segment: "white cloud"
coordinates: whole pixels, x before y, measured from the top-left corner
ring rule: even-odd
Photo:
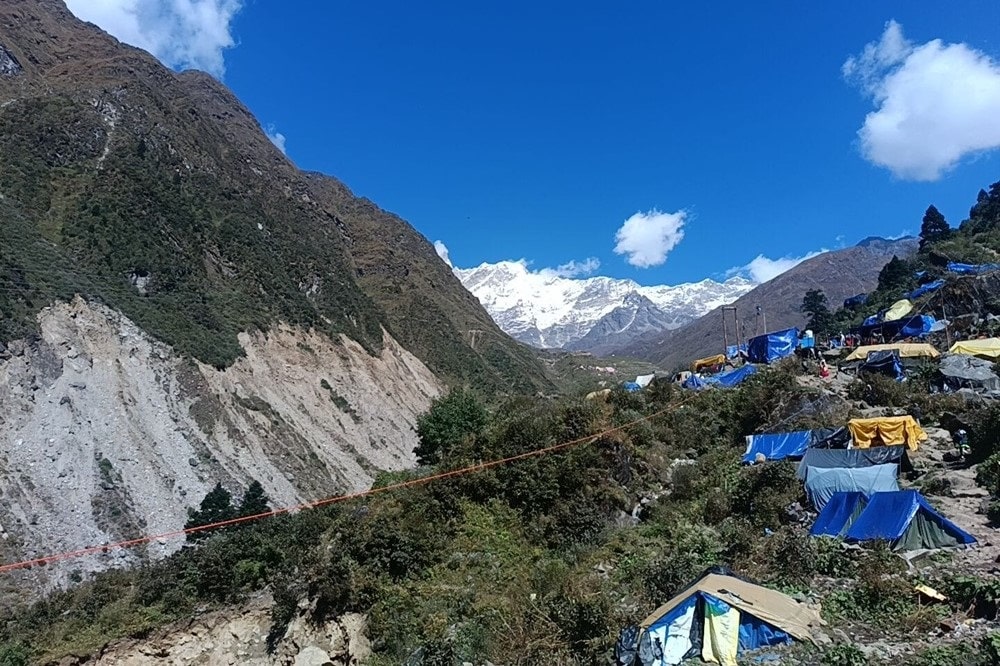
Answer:
[[[445,244],[441,240],[437,240],[433,242],[434,248],[438,255],[449,267],[454,267],[449,257],[449,251]]]
[[[869,113],[858,133],[865,158],[877,165],[887,168],[899,178],[922,181],[935,181],[964,157],[1000,147],[1000,65],[989,56],[962,43],[945,45],[939,38],[923,44],[914,44],[906,39],[899,23],[890,20],[879,42],[869,43],[859,55],[850,58],[843,64],[843,74],[873,100],[876,110]]]
[[[201,69],[219,78],[223,76],[225,68],[223,51],[235,45],[231,30],[232,20],[241,8],[244,0],[65,0],[68,8],[79,18],[94,23],[120,40],[148,51],[170,67],[182,69]]]
[[[756,283],[766,282],[789,270],[802,262],[827,251],[823,249],[815,252],[811,252],[801,257],[786,257],[775,259],[768,258],[761,254],[744,266],[731,268],[726,273],[726,278],[738,275],[746,277]]]
[[[272,125],[268,125],[265,131],[268,138],[283,154],[287,154],[286,147],[286,137],[281,133],[276,131],[276,128]]]
[[[598,270],[601,264],[599,260],[595,257],[590,257],[582,261],[578,261],[572,260],[555,268],[544,268],[537,272],[542,274],[546,274],[558,277],[585,277],[591,275]]]
[[[683,227],[686,219],[686,212],[664,213],[655,208],[645,213],[637,212],[626,220],[615,235],[616,245],[613,251],[617,254],[626,255],[626,261],[633,266],[644,268],[661,265],[665,262],[668,254],[682,239],[684,235]]]

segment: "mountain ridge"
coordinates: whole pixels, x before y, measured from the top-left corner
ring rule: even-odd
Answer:
[[[501,328],[516,339],[536,347],[563,348],[599,353],[623,346],[623,341],[647,332],[678,327],[716,306],[734,299],[751,288],[753,283],[741,277],[733,277],[722,283],[710,279],[677,285],[643,286],[632,280],[598,276],[583,278],[565,277],[554,271],[530,271],[525,261],[503,261],[494,263],[485,262],[474,268],[453,269],[465,287],[477,297]],[[635,327],[621,325],[627,320],[636,323]]]

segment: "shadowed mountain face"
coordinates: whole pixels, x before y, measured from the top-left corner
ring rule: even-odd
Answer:
[[[226,367],[243,354],[236,335],[281,321],[350,337],[375,354],[381,349],[383,328],[445,380],[474,382],[490,390],[530,390],[547,385],[532,354],[504,335],[436,255],[431,244],[402,220],[357,197],[332,177],[302,173],[271,144],[252,115],[220,82],[200,72],[172,73],[147,53],[124,45],[71,15],[58,0],[6,0],[0,7],[0,222],[0,244],[9,248],[0,265],[1,342],[34,331],[37,310],[53,300],[79,293],[112,306],[176,349],[217,367]]]
[[[799,310],[807,290],[818,289],[824,292],[832,308],[838,307],[843,300],[857,294],[870,291],[877,285],[879,272],[894,255],[904,258],[917,252],[917,239],[907,238],[891,241],[878,238],[868,238],[853,247],[821,254],[805,261],[775,278],[756,287],[732,303],[741,321],[740,334],[743,340],[763,332],[776,330],[803,325],[807,317]],[[647,336],[623,350],[622,354],[649,360],[667,369],[685,365],[694,359],[724,351],[723,310],[718,308],[693,322],[661,335]],[[736,341],[731,312],[726,323],[732,345]]]

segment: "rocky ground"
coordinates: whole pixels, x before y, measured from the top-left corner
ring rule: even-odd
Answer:
[[[336,342],[313,332],[277,325],[267,334],[244,335],[240,341],[247,355],[225,371],[184,360],[113,310],[78,299],[42,310],[40,339],[17,341],[0,350],[0,511],[0,555],[8,562],[179,529],[213,484],[220,482],[237,496],[253,478],[262,483],[274,506],[287,506],[369,486],[378,470],[400,470],[414,465],[415,421],[440,391],[440,384],[423,364],[388,337],[382,354],[374,357],[347,338]],[[17,600],[28,591],[49,588],[93,571],[129,562],[139,551],[112,551],[106,555],[80,559],[75,566],[32,571],[4,579],[1,599]],[[145,554],[163,556],[181,545],[183,538],[150,544]]]

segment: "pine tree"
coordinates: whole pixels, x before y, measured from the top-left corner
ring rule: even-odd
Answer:
[[[879,275],[878,280],[878,290],[883,291],[905,290],[911,288],[914,282],[913,269],[907,261],[900,259],[894,255],[890,261],[884,266]]]
[[[184,529],[187,529],[229,520],[236,517],[236,511],[232,504],[232,498],[230,493],[218,483],[201,502],[199,510],[189,509],[189,517]],[[192,541],[201,540],[209,534],[207,530],[187,534],[187,540]]]
[[[934,205],[930,205],[926,211],[923,219],[920,234],[920,249],[924,248],[927,243],[933,242],[947,237],[951,230],[947,221]]]
[[[262,486],[257,480],[253,480],[244,493],[237,512],[238,516],[251,516],[261,514],[270,510],[269,499]]]
[[[806,326],[816,334],[828,333],[833,323],[833,317],[829,309],[826,297],[823,291],[817,289],[813,289],[806,292],[804,296],[800,310],[811,317]]]

